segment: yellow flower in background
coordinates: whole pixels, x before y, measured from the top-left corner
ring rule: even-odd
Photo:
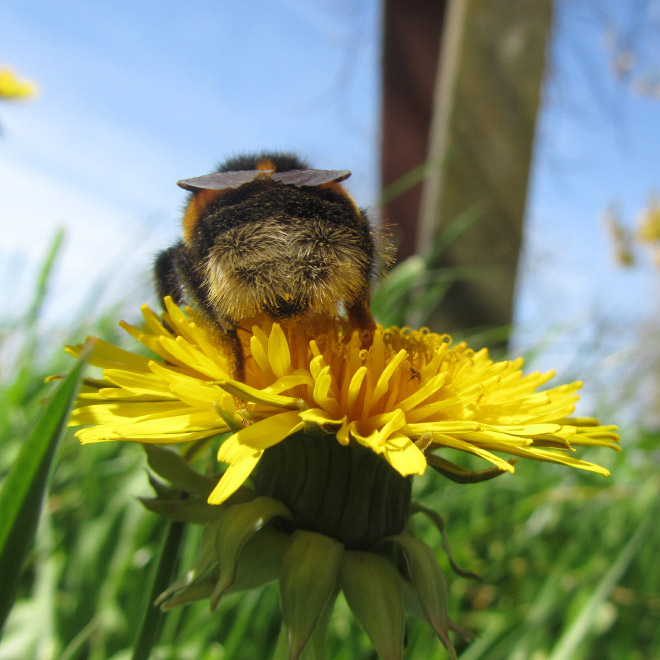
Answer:
[[[654,252],[653,257],[653,261],[655,266],[660,269],[660,249],[656,249]]]
[[[633,248],[633,238],[630,229],[623,224],[619,212],[615,205],[611,204],[605,213],[604,218],[605,224],[613,242],[614,254],[616,260],[619,265],[625,267],[630,267],[635,265],[635,256]]]
[[[160,317],[144,306],[145,327],[141,330],[124,323],[123,327],[161,359],[157,361],[131,353],[96,339],[90,362],[103,369],[103,380],[87,380],[69,424],[84,427],[75,434],[84,443],[117,440],[164,444],[187,442],[232,431],[219,448],[218,460],[230,464],[208,499],[211,504],[221,504],[245,482],[268,449],[309,428],[325,431],[341,445],[361,445],[382,458],[402,476],[421,475],[429,464],[442,472],[460,469],[436,454],[451,449],[478,456],[502,472],[514,472],[513,465],[498,454],[558,463],[607,475],[606,469],[575,457],[575,447],[598,445],[618,449],[615,426],[602,426],[593,418],[571,418],[578,398],[579,382],[540,390],[552,377],[554,372],[522,374],[522,360],[493,362],[485,349],[476,352],[463,344],[452,345],[449,337],[422,330],[377,328],[370,348],[363,348],[359,333],[347,331],[342,320],[274,323],[239,332],[245,351],[245,381],[232,380],[231,358],[190,309],[185,313],[166,298],[166,312]],[[71,354],[78,355],[82,347],[69,347]]]
[[[648,205],[641,215],[637,234],[638,240],[642,243],[653,243],[660,242],[660,201],[656,195],[652,195]]]
[[[7,68],[0,67],[0,98],[8,100],[19,100],[32,98],[37,95],[38,91],[36,84],[29,80],[19,78],[14,72]]]

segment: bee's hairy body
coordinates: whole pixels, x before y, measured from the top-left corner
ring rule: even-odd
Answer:
[[[318,185],[288,185],[261,174],[246,183],[226,189],[196,189],[188,202],[183,221],[183,240],[158,255],[155,271],[159,296],[171,295],[177,303],[190,302],[199,308],[225,333],[231,337],[242,322],[268,316],[276,320],[301,317],[309,313],[320,313],[335,316],[344,308],[350,321],[359,329],[373,330],[373,320],[368,309],[371,285],[380,273],[386,260],[367,218],[339,183],[332,181]],[[293,156],[278,154],[262,154],[228,160],[217,172],[244,172],[268,170],[278,172],[315,172]]]

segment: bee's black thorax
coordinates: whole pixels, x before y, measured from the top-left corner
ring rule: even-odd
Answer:
[[[244,154],[228,158],[218,166],[217,172],[226,172],[263,169],[264,164],[271,162],[277,172],[282,172],[294,170],[303,170],[309,167],[307,163],[296,155],[285,152],[263,152],[256,154]]]
[[[280,227],[284,231],[291,230],[307,223],[316,222],[331,227],[347,227],[369,259],[373,258],[374,248],[368,220],[364,214],[356,210],[351,200],[329,188],[317,188],[299,189],[265,180],[253,182],[227,192],[206,207],[198,220],[195,235],[189,246],[197,257],[203,259],[207,257],[218,236],[234,228],[244,226],[248,227],[266,223]]]

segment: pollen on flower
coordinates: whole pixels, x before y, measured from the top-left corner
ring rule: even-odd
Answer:
[[[575,447],[597,445],[618,449],[615,426],[601,426],[595,418],[572,418],[581,382],[540,390],[553,376],[553,372],[523,374],[522,359],[494,362],[485,349],[474,351],[463,343],[452,345],[450,336],[406,328],[377,328],[368,349],[360,333],[351,329],[346,320],[312,316],[304,322],[263,323],[237,330],[245,353],[245,376],[241,382],[232,378],[230,357],[193,311],[184,312],[166,298],[166,312],[160,317],[144,306],[145,325],[141,330],[123,323],[125,329],[160,359],[144,358],[97,340],[91,362],[104,369],[102,381],[86,381],[71,420],[73,426],[88,425],[75,433],[82,442],[125,440],[147,443],[185,442],[234,431],[220,446],[218,460],[230,464],[208,501],[219,505],[247,479],[267,449],[306,428],[323,429],[343,445],[358,443],[380,456],[403,476],[423,474],[428,464],[436,464],[437,452],[452,449],[478,456],[502,471],[514,472],[513,464],[498,453],[563,464],[607,475],[607,469],[574,457]],[[75,356],[81,347],[68,347]]]

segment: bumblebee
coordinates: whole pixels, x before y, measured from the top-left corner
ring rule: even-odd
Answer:
[[[190,193],[182,220],[182,240],[159,254],[155,264],[155,276],[159,297],[171,296],[178,305],[185,302],[198,308],[233,345],[239,374],[242,360],[236,332],[237,327],[249,327],[267,317],[278,320],[299,318],[311,313],[335,316],[344,311],[350,323],[359,330],[372,331],[375,327],[369,308],[371,286],[386,269],[389,257],[387,242],[374,231],[365,214],[341,185],[351,172],[311,169],[296,156],[280,153],[265,153],[228,159],[215,173],[177,182]]]

